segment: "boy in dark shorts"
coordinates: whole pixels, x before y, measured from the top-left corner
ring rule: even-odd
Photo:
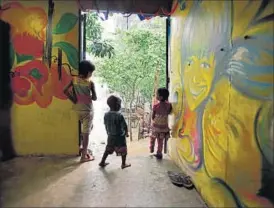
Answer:
[[[110,108],[110,111],[105,114],[104,118],[104,122],[108,136],[108,139],[105,151],[101,161],[98,166],[104,167],[109,164],[106,160],[109,154],[113,154],[114,150],[116,152],[117,156],[121,156],[122,158],[122,163],[121,168],[123,169],[131,166],[131,164],[127,164],[126,162],[127,152],[126,137],[128,137],[128,128],[125,120],[123,116],[119,111],[121,107],[121,99],[113,95],[108,98],[107,103]]]

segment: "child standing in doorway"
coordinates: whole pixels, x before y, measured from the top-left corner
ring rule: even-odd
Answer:
[[[158,147],[157,152],[154,156],[158,159],[162,159],[163,155],[162,154],[164,140],[169,138],[170,136],[168,122],[168,115],[171,113],[172,109],[172,105],[168,102],[169,92],[166,88],[159,88],[157,91],[157,99],[159,102],[153,106],[152,119],[152,130],[150,140],[150,153],[154,153],[154,149],[156,138],[157,140]]]
[[[93,106],[93,101],[97,101],[97,97],[94,83],[90,79],[92,76],[92,74],[95,70],[95,66],[90,62],[86,60],[82,60],[79,65],[79,75],[73,78],[73,80],[65,87],[64,92],[68,97],[74,104],[73,108],[77,113],[80,122],[82,127],[82,149],[80,146],[81,156],[80,162],[86,162],[94,160],[93,154],[88,153],[89,135],[93,127],[93,113],[94,115]],[[72,96],[69,90],[71,87],[73,92]]]
[[[128,137],[128,128],[125,120],[124,117],[119,111],[121,107],[121,99],[117,97],[112,95],[107,99],[107,103],[110,109],[110,111],[105,114],[104,118],[104,122],[106,130],[108,135],[108,139],[105,151],[101,161],[98,166],[104,167],[109,164],[106,160],[109,154],[111,154],[115,151],[117,155],[117,156],[121,156],[122,160],[121,168],[123,169],[131,166],[131,164],[127,164],[126,162],[127,152],[126,137]]]

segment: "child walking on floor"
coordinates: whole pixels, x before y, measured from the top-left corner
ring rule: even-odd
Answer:
[[[154,156],[158,159],[162,159],[162,153],[164,140],[169,138],[170,136],[168,122],[168,115],[171,113],[172,109],[172,105],[168,102],[169,92],[166,88],[159,88],[157,91],[157,99],[159,102],[153,106],[152,119],[152,130],[150,140],[150,153],[154,153],[155,140],[157,139],[158,147],[157,152]]]
[[[126,162],[127,152],[126,137],[128,137],[128,128],[125,120],[123,116],[119,111],[121,107],[121,99],[117,97],[112,95],[107,99],[107,103],[110,108],[110,111],[105,114],[104,118],[104,122],[108,137],[106,148],[104,154],[100,163],[99,162],[99,166],[104,167],[109,164],[106,160],[109,154],[111,154],[115,151],[117,155],[117,156],[121,156],[122,160],[122,163],[121,168],[123,169],[131,166],[131,164],[127,164]]]
[[[79,75],[73,78],[73,80],[65,87],[64,92],[73,103],[75,104],[73,108],[76,112],[81,123],[82,127],[82,149],[80,146],[81,156],[80,162],[86,162],[94,160],[94,158],[89,152],[88,154],[89,135],[93,127],[93,101],[97,100],[97,97],[94,83],[90,79],[92,74],[95,70],[95,66],[90,62],[85,60],[80,62],[79,67]],[[70,90],[72,87],[72,95]]]

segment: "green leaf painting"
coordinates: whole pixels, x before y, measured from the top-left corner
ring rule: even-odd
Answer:
[[[27,55],[20,55],[16,53],[17,63],[18,64],[22,62],[29,61],[29,60],[33,60],[35,58],[33,56]]]
[[[59,48],[66,54],[68,61],[72,68],[75,68],[73,69],[78,70],[78,52],[76,48],[74,46],[67,42],[58,42],[54,44],[53,47],[57,47]]]
[[[78,17],[74,14],[70,13],[66,13],[62,15],[59,21],[56,25],[56,26],[53,30],[53,34],[59,35],[57,34],[63,34],[67,33],[72,30],[75,26],[78,20]]]
[[[42,77],[42,75],[37,68],[32,69],[29,73],[29,75],[36,79],[36,80],[40,80]]]

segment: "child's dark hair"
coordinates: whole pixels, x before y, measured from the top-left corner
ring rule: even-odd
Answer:
[[[87,78],[88,74],[93,72],[94,70],[95,72],[95,67],[90,61],[84,60],[80,62],[79,67],[79,75],[81,75],[85,78]]]
[[[169,96],[169,91],[165,88],[158,88],[157,92],[158,96],[162,97],[161,101],[167,101]]]
[[[121,104],[121,99],[116,96],[112,95],[107,99],[107,103],[111,110],[117,111],[120,110]]]

